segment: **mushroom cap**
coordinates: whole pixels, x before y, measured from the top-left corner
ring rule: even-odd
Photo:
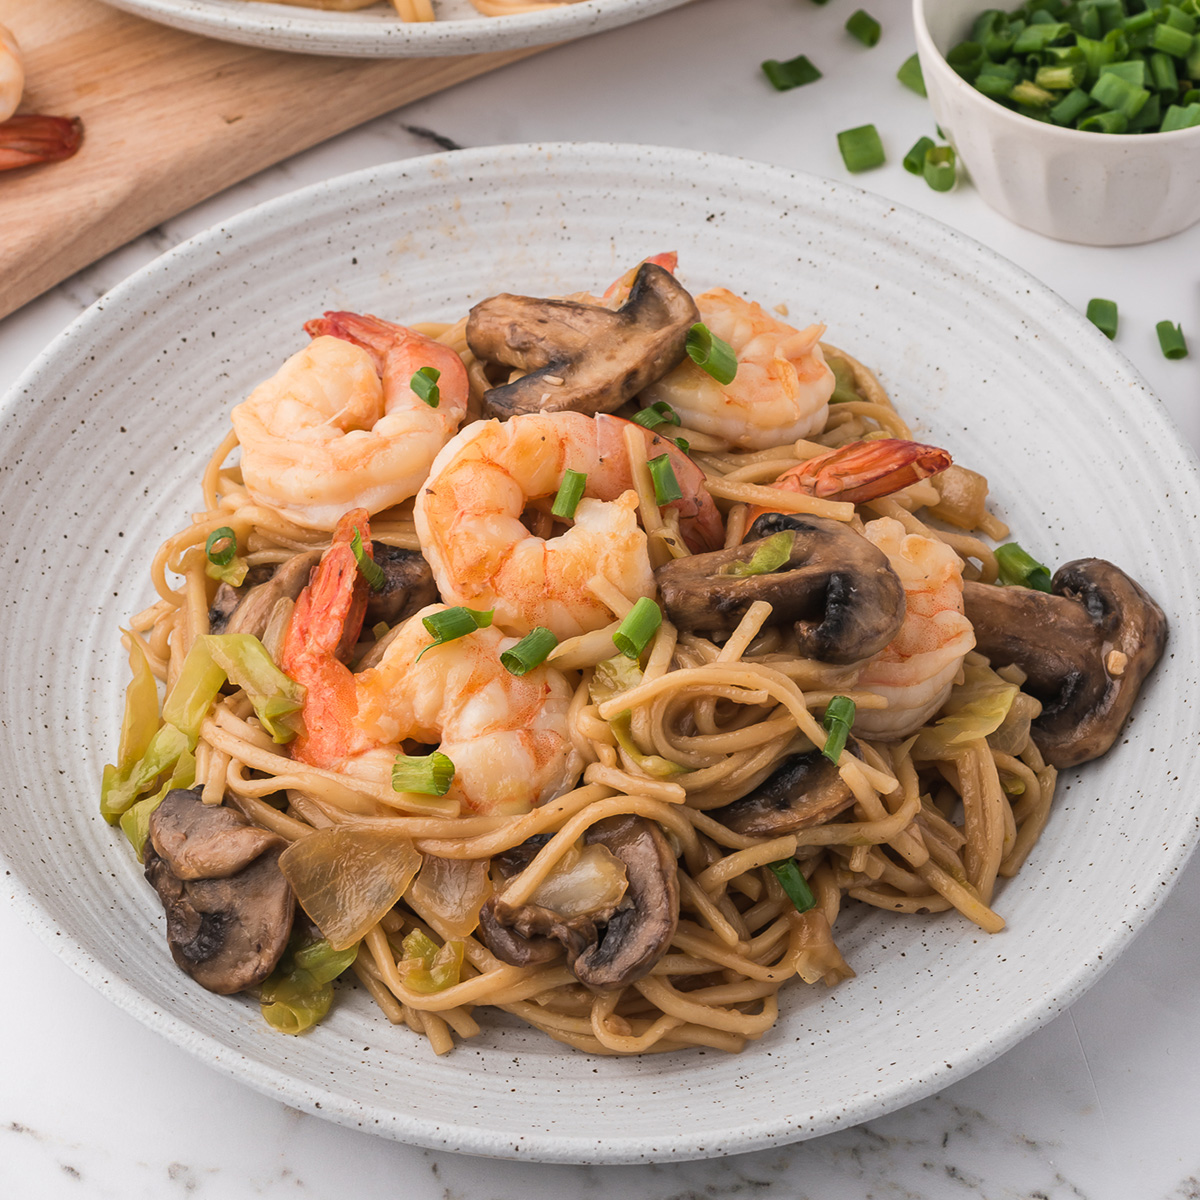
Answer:
[[[885,554],[845,523],[817,517],[767,513],[753,523],[746,542],[733,548],[672,560],[655,573],[670,620],[686,631],[731,634],[751,604],[762,599],[772,604],[771,624],[794,623],[802,654],[833,665],[857,662],[883,649],[897,633],[905,617],[905,592]],[[788,559],[775,570],[762,574],[738,576],[728,573],[734,563],[748,563],[765,538],[787,530],[796,534]]]
[[[1116,740],[1143,683],[1164,650],[1168,626],[1161,608],[1138,583],[1109,561],[1082,558],[1063,565],[1052,578],[1052,593],[971,582],[964,584],[964,608],[976,632],[977,648],[996,666],[1015,664],[1028,675],[1023,688],[1042,702],[1042,713],[1032,724],[1033,738],[1047,761],[1057,767],[1071,767],[1103,755]]]
[[[171,791],[151,816],[144,853],[145,875],[160,897],[166,914],[168,944],[176,964],[205,988],[220,994],[230,994],[261,983],[272,972],[288,943],[295,907],[291,889],[279,868],[278,859],[287,843],[276,835],[252,826],[240,813],[221,805],[203,805],[200,789]]]
[[[308,582],[312,569],[319,561],[322,552],[316,550],[295,554],[264,575],[261,567],[251,568],[242,586],[235,589],[224,583],[219,587],[210,612],[210,633],[245,633],[262,638],[277,601],[284,598],[295,600]]]
[[[438,600],[438,590],[429,564],[420,552],[391,546],[375,540],[372,545],[373,559],[384,573],[384,586],[378,591],[370,591],[363,625],[369,628],[382,621],[391,626],[395,626],[426,606]]]
[[[640,266],[626,302],[615,311],[598,304],[500,294],[472,307],[466,328],[467,343],[477,358],[526,371],[520,380],[488,390],[483,398],[488,414],[503,419],[519,413],[572,410],[592,415],[613,411],[678,365],[685,355],[687,332],[701,318],[694,300],[669,271],[649,261]]]

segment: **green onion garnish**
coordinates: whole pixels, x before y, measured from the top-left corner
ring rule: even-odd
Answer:
[[[764,61],[761,65],[762,70],[773,87],[778,91],[785,91],[814,82],[823,76],[821,71],[815,67],[805,55],[800,55],[790,60],[782,61],[772,59]]]
[[[456,640],[492,624],[494,610],[481,611],[459,606],[442,610],[422,619],[422,623],[435,640],[421,650],[416,661],[430,648]]]
[[[690,449],[690,441],[681,437],[673,439],[676,446],[685,454],[689,453]]]
[[[661,625],[662,621],[662,614],[658,605],[647,597],[641,597],[612,636],[613,642],[622,655],[631,659],[637,659],[649,643]]]
[[[213,531],[206,540],[205,551],[207,559],[216,566],[227,566],[237,554],[237,544],[235,531],[230,527],[222,527]]]
[[[1051,574],[1048,568],[1034,559],[1016,543],[1009,543],[997,548],[995,552],[1001,582],[1006,585],[1024,587],[1048,593],[1051,591]]]
[[[373,591],[382,591],[386,584],[386,577],[383,570],[365,550],[360,531],[355,527],[350,543],[359,571],[364,577]]]
[[[750,560],[732,562],[722,573],[737,577],[752,577],[776,571],[788,561],[793,551],[796,534],[794,530],[783,530],[758,542]]]
[[[1168,132],[1200,125],[1200,102],[1194,102],[1185,106],[1172,105],[1168,107],[1161,124],[1161,132]]]
[[[735,379],[737,370],[737,358],[731,347],[721,339],[717,337],[701,322],[691,326],[686,338],[686,351],[692,361],[722,385],[727,385]]]
[[[845,25],[846,30],[858,40],[868,47],[874,47],[880,39],[881,29],[880,23],[864,11],[860,9],[850,16]]]
[[[835,696],[831,700],[824,714],[823,725],[829,734],[821,751],[827,759],[836,763],[841,755],[854,720],[856,708],[854,701],[844,696]]]
[[[956,156],[952,146],[931,148],[926,154],[923,174],[927,183],[934,191],[945,192],[951,190],[956,183]]]
[[[837,133],[837,138],[839,149],[847,169],[854,173],[878,167],[885,162],[885,155],[878,132],[873,123]]]
[[[537,627],[500,656],[501,663],[509,673],[515,676],[522,676],[542,664],[550,653],[558,645],[558,640],[554,633],[543,627]]]
[[[922,97],[928,96],[918,56],[913,53],[901,66],[897,73],[897,79],[904,85]]]
[[[676,500],[682,499],[683,494],[674,472],[669,455],[665,453],[647,461],[654,487],[656,503],[660,506],[666,505]]]
[[[427,756],[398,756],[392,768],[392,787],[394,791],[441,796],[447,792],[455,774],[454,763],[439,750]]]
[[[1087,319],[1092,323],[1111,340],[1115,338],[1118,328],[1118,307],[1114,301],[1097,298],[1089,300],[1086,312]]]
[[[903,166],[911,174],[920,175],[924,173],[926,152],[935,148],[935,141],[923,135],[913,146],[903,160]]]
[[[1156,325],[1156,332],[1164,356],[1169,359],[1178,359],[1187,357],[1188,353],[1186,342],[1180,325],[1174,325],[1169,321],[1163,320]]]
[[[588,475],[567,468],[551,509],[553,515],[565,520],[573,520],[579,503],[583,496]]]
[[[1165,23],[1155,26],[1150,43],[1152,49],[1164,52],[1174,57],[1181,58],[1187,57],[1192,44],[1192,35]]]
[[[681,419],[668,402],[658,401],[635,413],[630,419],[635,423],[652,430],[663,424],[681,425]]]
[[[440,401],[440,391],[438,385],[441,372],[435,368],[427,366],[419,369],[410,379],[410,388],[417,396],[432,408],[438,408]]]
[[[799,913],[804,913],[815,907],[816,900],[807,882],[801,872],[794,858],[769,864],[769,869],[773,872],[787,896]]]

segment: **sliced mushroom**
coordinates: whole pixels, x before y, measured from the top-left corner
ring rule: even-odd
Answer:
[[[228,807],[202,804],[200,789],[171,791],[151,816],[144,852],[145,876],[158,894],[166,913],[168,944],[176,964],[209,991],[227,995],[261,983],[274,968],[288,943],[295,907],[291,890],[277,863],[287,843],[280,837],[253,826],[239,813]]]
[[[1103,755],[1116,739],[1136,699],[1141,685],[1161,655],[1167,638],[1167,621],[1159,605],[1133,580],[1113,564],[1099,559],[1081,559],[1063,565],[1052,579],[1052,593],[971,582],[964,583],[964,611],[974,627],[978,648],[996,668],[1016,663],[1028,676],[1023,688],[1042,702],[1042,713],[1032,724],[1033,738],[1047,761],[1058,767],[1070,767]]]
[[[374,540],[372,547],[374,561],[384,571],[385,583],[381,590],[370,592],[363,624],[369,629],[380,622],[393,626],[438,599],[438,593],[429,564],[420,552],[386,545]]]
[[[224,583],[219,587],[209,614],[210,633],[247,633],[261,639],[277,601],[284,598],[295,600],[308,582],[311,571],[320,560],[321,552],[315,550],[294,555],[274,568],[266,567],[251,568],[242,586],[235,589]]]
[[[672,560],[655,572],[665,606],[673,622],[683,630],[720,634],[731,634],[753,601],[764,600],[772,604],[772,623],[794,622],[802,654],[833,665],[856,662],[882,650],[898,632],[906,613],[904,588],[882,551],[844,523],[822,518],[768,513],[756,520],[744,544],[729,549]],[[755,576],[732,574],[733,565],[749,563],[765,538],[786,531],[795,535],[788,559],[775,569]]]
[[[625,304],[614,311],[597,304],[503,294],[489,298],[472,308],[466,328],[467,345],[478,358],[527,372],[520,380],[486,391],[484,401],[489,414],[503,419],[519,413],[572,410],[592,415],[614,410],[679,364],[684,357],[687,332],[700,318],[695,302],[672,274],[654,263],[642,263]]]
[[[768,777],[747,795],[722,808],[711,810],[707,814],[738,834],[759,837],[781,836],[822,823],[836,816],[854,803],[854,795],[841,777],[836,766],[818,748],[788,756]],[[853,738],[846,746],[853,753],[857,749]]]
[[[505,906],[503,922],[497,914],[497,896],[493,895],[485,903],[480,912],[478,934],[486,946],[504,962],[519,966],[541,965],[561,956],[564,947],[573,935],[566,930],[554,931],[555,915],[535,905],[514,910]],[[505,883],[520,873],[550,839],[550,835],[536,835],[523,843],[494,857],[491,864]],[[526,918],[517,929],[519,915]]]

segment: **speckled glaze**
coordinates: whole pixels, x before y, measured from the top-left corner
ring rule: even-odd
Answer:
[[[1200,220],[1200,126],[1166,133],[1113,135],[1085,132],[1031,120],[992,100],[962,79],[945,61],[944,54],[968,36],[973,19],[987,6],[982,0],[913,0],[913,18],[918,54],[935,119],[969,171],[973,184],[988,204],[1013,222],[1050,237],[1086,245],[1113,246],[1148,242],[1178,233]]]
[[[1195,843],[1200,807],[1194,702],[1200,680],[1200,622],[1188,565],[1200,560],[1197,465],[1134,370],[1086,320],[1028,275],[968,238],[856,188],[741,160],[644,147],[554,145],[459,151],[366,171],[260,206],[181,245],[113,290],[56,340],[3,401],[0,515],[8,532],[10,582],[0,607],[0,658],[11,697],[0,730],[0,845],[4,890],[54,950],[113,1001],[215,1067],[301,1109],[421,1146],[559,1162],[633,1162],[714,1156],[802,1139],[860,1122],[922,1097],[988,1062],[1058,1012],[1100,975],[1161,902]],[[200,469],[227,427],[229,407],[305,341],[301,322],[327,308],[356,308],[399,319],[452,319],[497,289],[550,293],[603,285],[645,254],[676,248],[685,285],[724,284],[788,308],[792,322],[827,321],[830,339],[872,363],[921,436],[990,475],[998,508],[1024,546],[1046,562],[1098,554],[1122,564],[1164,604],[1172,624],[1168,653],[1113,754],[1065,777],[1047,833],[1018,878],[1002,884],[997,901],[1009,929],[991,938],[953,915],[914,919],[849,909],[838,940],[858,976],[834,989],[790,987],[778,1025],[738,1057],[700,1051],[619,1061],[570,1052],[507,1019],[483,1014],[485,1033],[437,1061],[413,1035],[386,1024],[364,992],[343,988],[330,1019],[300,1040],[270,1033],[250,1000],[208,996],[175,969],[163,941],[161,912],[123,838],[96,814],[100,768],[114,753],[126,672],[116,628],[153,598],[147,570],[153,548],[198,505]]]
[[[228,41],[265,48],[312,54],[366,57],[397,57],[454,55],[531,47],[574,39],[623,25],[684,4],[689,0],[581,0],[563,7],[494,18],[481,15],[468,0],[433,0],[437,19],[433,22],[402,22],[388,3],[352,12],[327,11],[257,0],[105,0],[108,4],[163,24]]]

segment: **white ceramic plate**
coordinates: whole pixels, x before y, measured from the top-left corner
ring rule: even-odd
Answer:
[[[228,41],[265,48],[313,54],[382,57],[454,55],[523,48],[570,40],[623,25],[679,6],[689,0],[581,0],[558,8],[500,17],[483,17],[468,0],[434,0],[436,22],[402,22],[388,3],[352,12],[335,12],[257,0],[105,0],[113,6],[166,25]]]
[[[733,159],[653,148],[561,145],[469,151],[388,165],[278,199],[197,237],[137,273],[81,317],[38,360],[3,403],[0,508],[9,547],[0,646],[9,710],[0,727],[0,848],[9,865],[6,886],[51,947],[121,1007],[214,1066],[298,1108],[423,1146],[564,1162],[628,1162],[717,1155],[810,1137],[914,1101],[988,1062],[1057,1012],[1099,976],[1162,900],[1194,844],[1200,800],[1192,702],[1200,683],[1200,620],[1188,565],[1200,561],[1197,467],[1138,376],[1087,321],[1014,265],[933,221],[851,187]],[[1163,602],[1173,625],[1168,655],[1145,691],[1124,738],[1109,757],[1065,777],[1047,833],[1018,878],[1003,885],[996,903],[1010,927],[992,938],[953,915],[917,919],[850,911],[838,938],[858,977],[834,989],[791,987],[778,1026],[737,1058],[704,1051],[629,1060],[595,1059],[561,1048],[510,1020],[485,1018],[486,1033],[438,1061],[409,1032],[390,1028],[363,993],[345,989],[329,1021],[299,1040],[270,1033],[250,1000],[208,996],[174,968],[163,941],[161,912],[123,839],[96,815],[100,767],[113,753],[126,675],[116,627],[152,597],[146,571],[154,548],[198,503],[200,469],[227,426],[229,407],[305,341],[301,322],[327,308],[357,308],[397,319],[452,318],[497,290],[551,294],[603,285],[645,254],[677,248],[684,282],[696,289],[721,282],[829,326],[829,337],[873,365],[920,433],[989,475],[1000,509],[1025,547],[1050,564],[1093,553],[1119,562]]]

